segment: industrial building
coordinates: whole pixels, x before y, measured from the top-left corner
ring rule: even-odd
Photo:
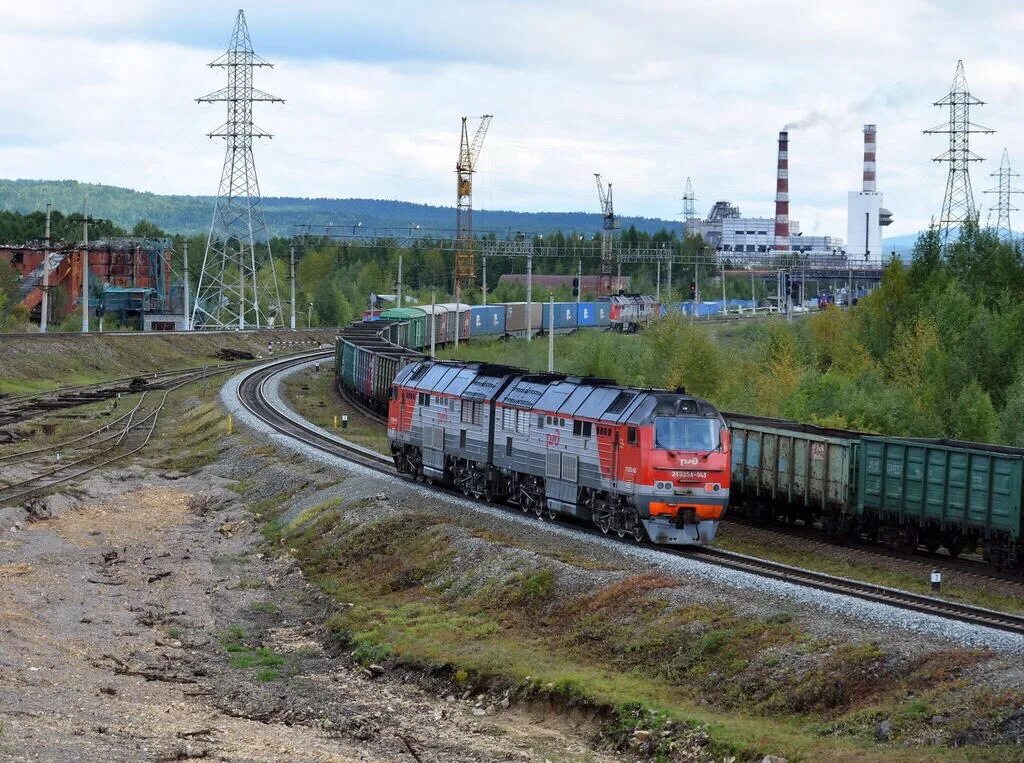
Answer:
[[[863,131],[864,137],[863,172],[862,187],[861,191],[851,191],[848,195],[848,219],[846,252],[852,257],[875,262],[882,261],[882,227],[892,224],[892,214],[882,206],[883,200],[882,194],[877,192],[876,184],[877,129],[875,124],[866,124]]]
[[[170,261],[172,248],[170,239],[144,239],[116,237],[68,247],[59,244],[50,250],[49,299],[49,322],[59,322],[71,312],[81,309],[83,266],[88,263],[90,313],[115,317],[123,324],[136,324],[140,330],[153,322],[144,320],[147,315],[183,314],[183,287],[172,276]],[[0,262],[8,262],[18,275],[22,303],[35,323],[40,321],[44,294],[44,266],[46,247],[39,241],[23,245],[0,247]],[[159,327],[168,324],[165,319],[155,324]]]

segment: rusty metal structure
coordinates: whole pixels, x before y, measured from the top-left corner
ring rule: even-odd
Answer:
[[[614,212],[612,186],[610,182],[605,185],[599,173],[594,174],[597,187],[603,221],[602,238],[601,236],[600,293],[606,295],[612,292],[613,236],[614,231],[618,226],[618,222]]]

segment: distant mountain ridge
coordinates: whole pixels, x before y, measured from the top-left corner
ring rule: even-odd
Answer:
[[[142,218],[171,233],[191,234],[208,230],[213,210],[214,196],[163,195],[114,186],[67,180],[0,180],[0,209],[27,213],[44,209],[47,202],[67,214],[82,210],[83,198],[88,194],[90,215],[110,220],[129,230]],[[290,236],[308,224],[314,232],[326,225],[361,227],[370,230],[383,228],[410,229],[413,225],[425,229],[451,231],[455,226],[455,208],[391,200],[283,197],[263,197],[263,210],[271,236]],[[599,213],[573,212],[522,212],[499,210],[473,210],[474,224],[478,231],[494,231],[500,234],[520,231],[539,234],[559,231],[589,234],[602,229],[602,217]],[[640,217],[621,217],[620,223],[623,230],[635,225],[636,230],[653,234],[663,229],[682,233],[680,221]]]

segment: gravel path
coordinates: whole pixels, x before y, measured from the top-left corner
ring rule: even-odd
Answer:
[[[549,543],[554,539],[574,546],[583,541],[600,560],[639,564],[686,579],[698,579],[718,589],[731,599],[741,592],[749,602],[752,595],[767,613],[800,607],[808,620],[829,628],[839,623],[859,622],[878,632],[875,637],[883,642],[890,639],[886,632],[914,633],[929,640],[945,641],[968,647],[992,649],[1013,655],[1024,655],[1024,637],[979,627],[795,585],[660,552],[650,547],[634,546],[611,539],[581,535],[570,527],[531,519],[510,511],[439,494],[423,486],[398,478],[389,477],[325,453],[272,430],[246,411],[237,398],[238,385],[247,371],[230,379],[221,390],[222,402],[238,421],[278,443],[315,461],[345,474],[371,478],[395,497],[400,493],[408,496],[407,506],[426,499],[447,503],[459,512],[471,512],[496,520],[520,541],[526,542],[533,538]],[[279,375],[267,385],[267,398],[278,408],[291,410],[280,396],[280,381],[284,375]],[[293,374],[312,363],[293,368]]]

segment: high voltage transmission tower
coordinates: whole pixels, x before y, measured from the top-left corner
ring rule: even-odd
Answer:
[[[1019,177],[1019,174],[1011,171],[1007,149],[1004,149],[999,169],[990,175],[997,178],[998,182],[996,187],[985,191],[985,193],[998,193],[996,233],[1000,240],[1012,242],[1012,230],[1010,222],[1010,212],[1019,210],[1011,205],[1010,195],[1023,192],[1011,187],[1011,177]]]
[[[601,244],[600,290],[603,295],[612,293],[613,233],[618,226],[618,222],[615,216],[613,203],[612,184],[608,183],[606,188],[599,173],[594,174],[598,190],[603,220],[603,226]]]
[[[261,198],[252,150],[253,138],[273,137],[253,124],[252,111],[254,102],[284,103],[282,99],[253,87],[253,74],[255,67],[272,67],[270,63],[254,53],[243,11],[239,9],[228,50],[208,65],[227,69],[228,85],[196,100],[201,103],[227,103],[227,118],[224,124],[209,134],[209,138],[222,137],[226,143],[225,159],[192,315],[192,326],[213,329],[268,325],[281,316],[281,304],[275,268],[261,206]]]
[[[691,220],[697,220],[695,203],[696,199],[694,189],[690,177],[687,177],[685,186],[684,195],[682,198],[683,204],[683,208],[682,213],[684,225],[684,236],[690,235],[689,226]]]
[[[462,287],[472,283],[475,277],[475,263],[472,226],[472,177],[492,115],[482,115],[472,142],[470,143],[466,117],[462,117],[461,136],[459,155],[456,167],[457,179],[457,240],[461,243],[455,254],[455,301],[460,302]]]
[[[969,173],[969,163],[984,160],[969,149],[969,136],[973,133],[994,133],[991,129],[970,122],[970,107],[985,104],[970,93],[965,76],[962,60],[958,60],[953,82],[949,92],[933,105],[949,108],[949,123],[923,131],[927,134],[949,134],[949,149],[933,161],[950,163],[939,229],[942,245],[948,244],[951,230],[958,230],[964,223],[977,221],[977,210],[975,206]]]

